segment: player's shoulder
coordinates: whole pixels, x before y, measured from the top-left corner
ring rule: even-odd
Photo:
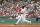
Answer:
[[[26,7],[23,8],[28,9]]]

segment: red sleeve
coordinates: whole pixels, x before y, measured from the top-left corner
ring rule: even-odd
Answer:
[[[17,8],[12,8],[15,9]]]
[[[21,10],[20,8],[19,13]]]

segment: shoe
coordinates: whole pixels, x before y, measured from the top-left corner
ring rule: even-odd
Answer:
[[[17,25],[16,23],[15,25]]]

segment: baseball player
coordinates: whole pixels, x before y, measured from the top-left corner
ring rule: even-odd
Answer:
[[[27,11],[25,7],[23,5],[20,11],[18,11],[22,14],[15,18],[18,18],[18,21],[15,23],[17,24],[21,21],[29,23],[31,23],[31,21],[26,20],[25,15],[26,17],[26,11]]]

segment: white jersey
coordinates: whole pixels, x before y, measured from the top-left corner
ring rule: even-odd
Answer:
[[[27,12],[26,8],[22,9],[21,7],[21,13],[23,13],[23,14]]]

